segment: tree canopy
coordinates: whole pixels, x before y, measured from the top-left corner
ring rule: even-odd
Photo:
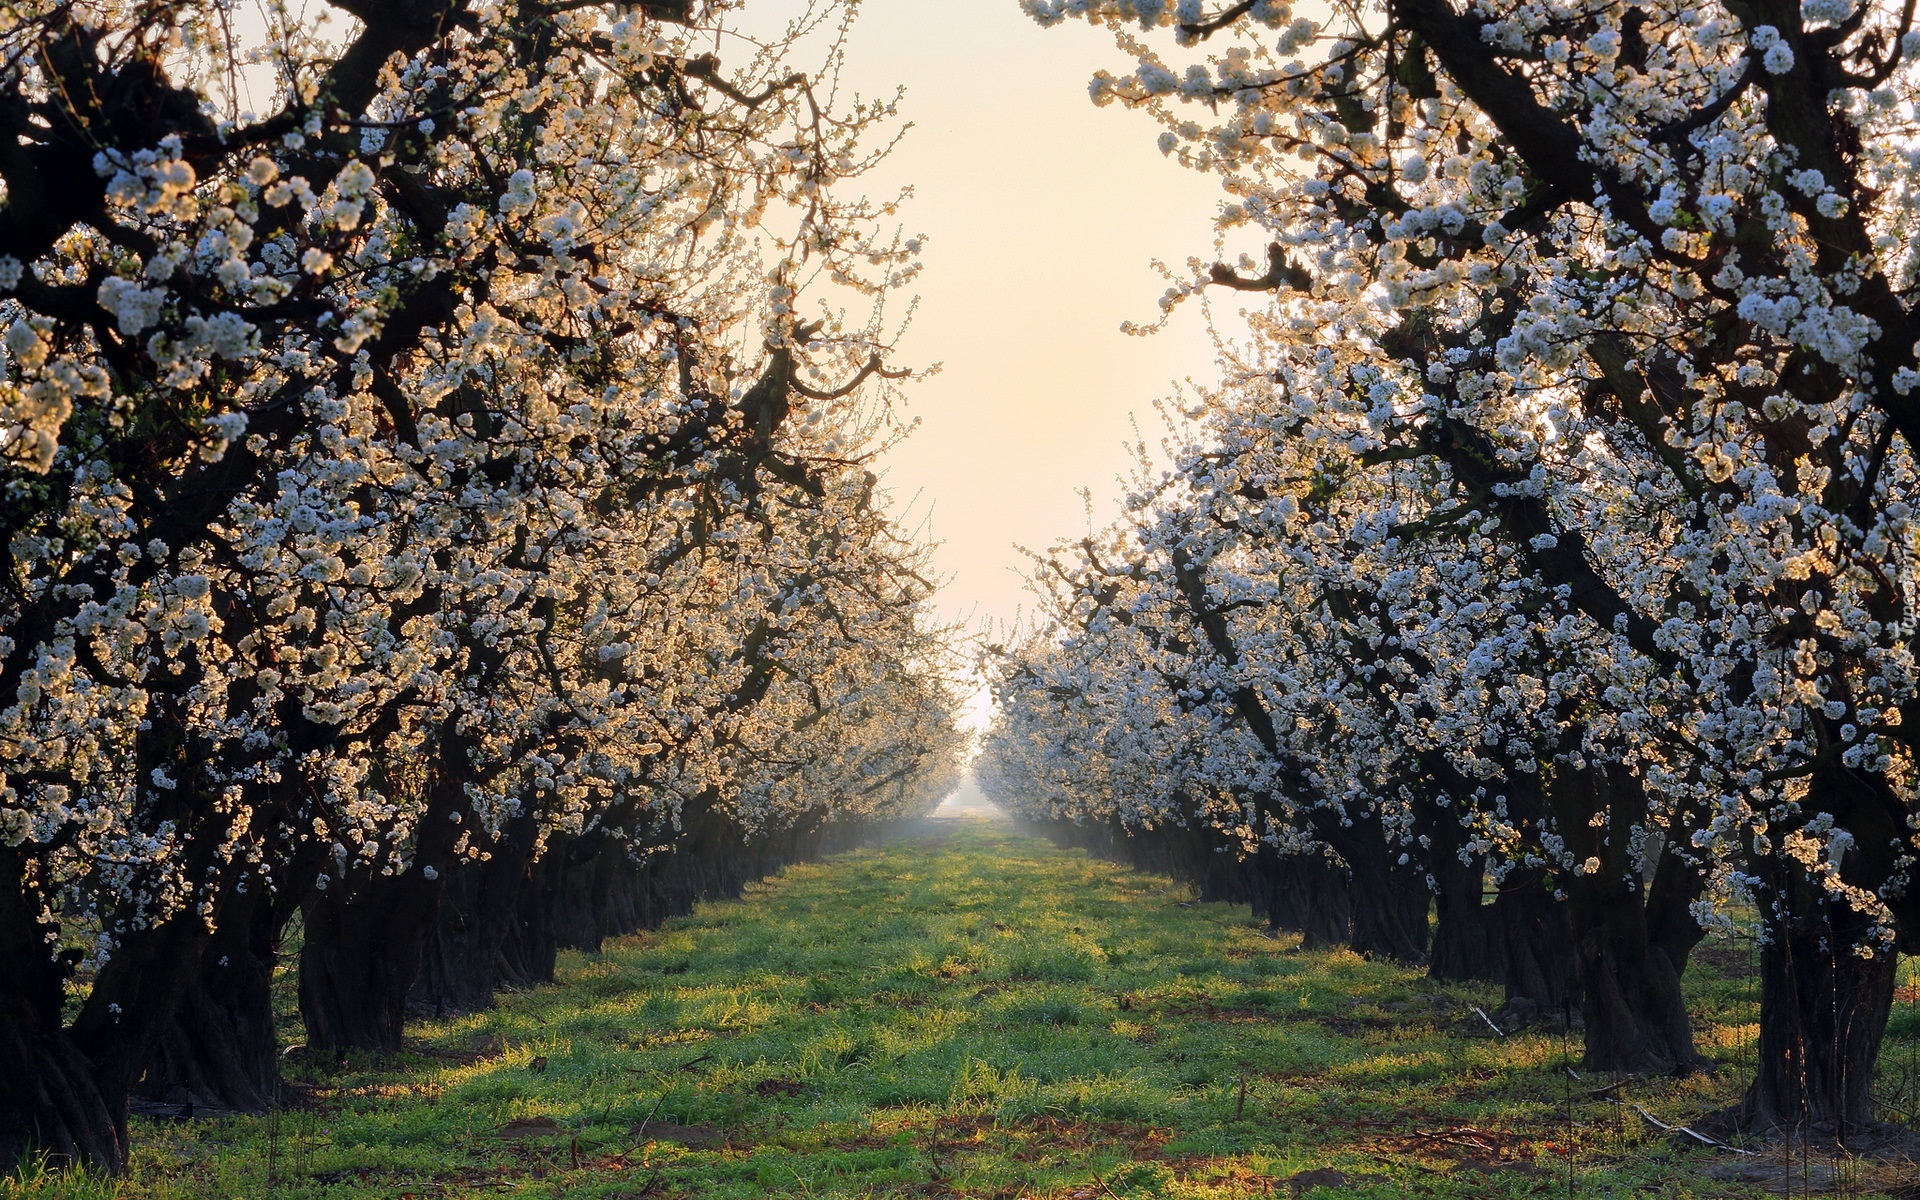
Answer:
[[[611,846],[635,870],[719,819],[729,840],[699,854],[924,811],[944,792],[960,747],[922,548],[891,526],[865,464],[886,434],[893,385],[884,301],[914,273],[916,245],[894,231],[893,204],[860,197],[857,179],[884,149],[891,105],[837,102],[840,12],[824,5],[771,44],[730,36],[725,4],[584,5],[452,0],[333,7],[328,24],[211,1],[184,5],[15,4],[5,12],[0,286],[7,358],[0,407],[5,573],[0,585],[0,951],[20,967],[0,990],[0,1155],[122,1161],[128,1098],[171,1026],[219,1005],[179,1003],[189,987],[225,994],[208,941],[266,921],[265,961],[296,910],[307,913],[301,1004],[315,1048],[389,1047],[449,879],[503,857],[562,862],[566,847]]]
[[[1761,1074],[1746,1102],[1749,1123],[1858,1126],[1891,988],[1893,951],[1914,946],[1914,620],[1914,120],[1920,44],[1910,4],[1427,3],[1337,5],[1324,21],[1265,0],[1222,5],[1031,2],[1039,20],[1088,19],[1112,28],[1136,65],[1094,79],[1094,99],[1152,112],[1166,153],[1221,178],[1221,244],[1263,247],[1234,261],[1198,260],[1162,302],[1170,307],[1213,289],[1262,296],[1229,377],[1182,411],[1170,474],[1142,476],[1117,527],[1043,558],[1053,633],[1007,654],[989,772],[1001,803],[1138,825],[1199,820],[1246,844],[1331,846],[1360,877],[1341,833],[1371,821],[1399,854],[1434,865],[1485,857],[1500,878],[1539,873],[1572,914],[1591,1062],[1625,1069],[1686,1068],[1695,1056],[1671,986],[1700,930],[1756,904],[1767,935]]]

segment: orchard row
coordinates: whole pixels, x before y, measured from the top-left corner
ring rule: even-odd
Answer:
[[[396,1049],[408,1003],[461,1009],[550,974],[556,945],[590,946],[877,824],[923,812],[948,788],[960,747],[921,548],[894,529],[864,465],[891,427],[884,300],[914,272],[916,246],[890,233],[892,207],[848,195],[892,109],[836,99],[843,12],[825,5],[773,43],[732,35],[708,6],[661,0],[621,6],[451,0],[337,4],[323,16],[282,4],[67,5],[24,0],[0,6],[1,213],[0,548],[0,1169],[41,1158],[118,1169],[126,1160],[130,1098],[253,1110],[273,1103],[278,1042],[268,984],[286,931],[300,917],[299,996],[309,1055]]]
[[[1045,626],[997,655],[1000,716],[981,761],[982,787],[1009,810],[1254,893],[1276,922],[1458,977],[1503,980],[1515,1011],[1582,1012],[1588,1063],[1600,1070],[1680,1073],[1700,1066],[1678,981],[1702,936],[1756,924],[1763,944],[1758,1069],[1740,1116],[1751,1131],[1796,1127],[1843,1140],[1873,1121],[1872,1073],[1894,990],[1896,953],[1920,950],[1916,523],[1920,41],[1912,7],[1884,1],[1391,0],[1296,16],[1280,1],[1031,0],[1043,22],[1079,17],[1112,27],[1138,66],[1095,79],[1095,98],[1152,112],[1168,154],[1221,179],[1220,243],[1260,247],[1237,262],[1196,262],[1165,303],[1238,294],[1254,302],[1225,380],[1169,407],[1168,470],[1145,459],[1115,524],[1036,558]]]

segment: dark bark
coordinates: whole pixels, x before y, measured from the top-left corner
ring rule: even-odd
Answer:
[[[1758,1134],[1786,1128],[1805,1136],[1845,1143],[1874,1122],[1870,1084],[1892,1003],[1897,952],[1920,953],[1920,920],[1915,917],[1917,888],[1888,885],[1905,871],[1898,856],[1909,843],[1908,810],[1885,775],[1856,770],[1836,761],[1812,775],[1802,811],[1829,814],[1852,838],[1836,863],[1839,883],[1882,895],[1893,909],[1897,945],[1889,945],[1877,921],[1831,893],[1832,878],[1811,878],[1807,869],[1780,849],[1755,858],[1752,870],[1759,877],[1766,937],[1761,956],[1761,1010],[1756,1076],[1740,1108],[1741,1126]]]
[[[1196,887],[1199,899],[1203,902],[1244,903],[1250,899],[1244,865],[1239,847],[1227,845],[1216,836],[1200,840],[1196,856]]]
[[[547,946],[598,953],[605,939],[635,930],[633,863],[623,844],[606,836],[594,836],[552,846],[541,863],[544,902],[537,914],[530,912],[522,927],[529,936],[526,948],[533,970],[548,952]],[[675,897],[684,896],[685,907],[675,912],[690,911],[698,889],[697,881],[686,876],[688,847],[680,845],[658,854],[646,865],[654,872],[664,872],[666,885]],[[705,818],[688,819],[683,837],[697,838],[701,844],[700,856],[723,851],[708,835]]]
[[[1429,962],[1429,976],[1440,980],[1503,982],[1507,976],[1506,940],[1498,905],[1485,902],[1486,857],[1482,854],[1463,854],[1466,838],[1456,812],[1427,799],[1416,807],[1432,887],[1436,916]]]
[[[112,1174],[124,1170],[128,1146],[128,1112],[133,1087],[198,964],[206,930],[197,913],[176,917],[123,942],[95,980],[93,988],[74,1023],[62,1025],[64,993],[71,959],[51,960],[45,941],[13,948],[16,940],[0,930],[0,942],[9,943],[0,975],[0,1173],[42,1160],[51,1166],[87,1165]]]
[[[1508,975],[1505,931],[1497,905],[1483,902],[1485,861],[1478,857],[1468,863],[1436,861],[1433,872],[1436,917],[1429,960],[1429,976],[1439,980],[1504,982]]]
[[[1690,1022],[1681,990],[1679,968],[1650,937],[1642,890],[1636,883],[1595,875],[1567,880],[1578,977],[1582,991],[1586,1063],[1591,1070],[1628,1074],[1684,1074],[1705,1065],[1693,1045]]]
[[[1255,863],[1263,866],[1265,887],[1264,904],[1269,927],[1300,933],[1304,950],[1317,950],[1348,944],[1352,936],[1352,898],[1345,865],[1321,852],[1281,855],[1268,848]]]
[[[412,862],[404,871],[382,874],[380,861],[350,867],[308,892],[302,903],[304,935],[299,964],[298,998],[310,1052],[339,1056],[350,1050],[393,1052],[401,1047],[408,997],[420,972],[427,944],[437,923],[445,872],[453,868],[460,824],[452,819],[465,809],[463,788],[443,780],[420,818]]]
[[[1302,949],[1316,950],[1352,944],[1354,902],[1348,867],[1339,857],[1320,851],[1285,855],[1265,844],[1250,858],[1239,858],[1221,835],[1193,819],[1184,825],[1137,832],[1115,823],[1085,823],[1063,821],[1022,821],[1022,826],[1064,847],[1084,850],[1094,856],[1192,883],[1202,898],[1246,903],[1273,929],[1302,934]]]
[[[1502,879],[1494,906],[1504,951],[1505,1009],[1529,1008],[1547,1017],[1569,1020],[1574,1012],[1583,1011],[1574,950],[1574,937],[1566,903],[1555,896],[1546,872],[1538,868],[1517,868]]]
[[[229,897],[222,906],[222,915],[181,1004],[165,1030],[135,1094],[147,1101],[181,1105],[186,1114],[211,1111],[266,1112],[279,1100],[279,1057],[271,985],[282,933],[291,905],[276,905],[264,882],[254,879],[248,890]]]
[[[1844,844],[1819,827],[1804,831],[1827,843],[1817,878],[1779,843],[1794,827],[1780,822],[1769,835],[1774,844],[1753,858],[1750,869],[1758,878],[1765,938],[1761,956],[1761,1010],[1757,1073],[1740,1109],[1741,1125],[1750,1132],[1764,1133],[1784,1128],[1845,1143],[1875,1119],[1868,1089],[1891,1007],[1896,954],[1920,954],[1920,889],[1907,882],[1912,816],[1909,796],[1887,774],[1848,766],[1843,756],[1829,759],[1810,774],[1800,813],[1830,817],[1833,831],[1845,831]],[[1836,883],[1874,895],[1891,910],[1891,931],[1833,894]],[[1840,741],[1834,722],[1816,714],[1811,718],[1830,745]],[[1903,725],[1920,721],[1920,699],[1902,705]]]
[[[328,889],[312,891],[303,907],[305,929],[299,964],[298,1000],[311,1053],[341,1055],[350,1050],[390,1052],[401,1048],[407,998],[417,974],[436,913],[438,887],[424,882],[417,868],[397,878],[374,875],[335,881]]]
[[[500,986],[525,989],[554,980],[560,946],[555,920],[560,893],[577,867],[564,847],[550,842],[542,856],[527,866],[517,905],[497,957]]]
[[[410,996],[410,1003],[438,1015],[482,1010],[492,1005],[494,991],[503,984],[521,986],[529,982],[507,969],[508,946],[520,921],[530,862],[538,835],[538,821],[532,814],[523,814],[509,820],[485,860],[456,862],[446,871],[436,923],[422,951],[421,966]]]
[[[1126,838],[1127,858],[1138,868],[1165,874],[1193,885],[1197,899],[1203,902],[1241,903],[1251,899],[1238,845],[1229,844],[1220,832],[1202,820],[1196,812],[1189,812],[1186,823],[1134,834]]]
[[[1377,818],[1369,815],[1342,820],[1333,813],[1317,812],[1312,820],[1315,833],[1338,852],[1349,868],[1353,919],[1350,944],[1356,952],[1418,966],[1428,963],[1430,895],[1423,868],[1410,861],[1399,861],[1408,852],[1389,842]]]
[[[642,887],[639,866],[629,858],[624,844],[609,836],[591,836],[552,846],[535,869],[539,895],[530,894],[519,928],[521,939],[516,951],[528,976],[550,968],[560,948],[592,954],[600,953],[607,938],[621,936],[642,927],[637,899]],[[675,852],[669,851],[662,857],[673,858]]]
[[[1692,951],[1705,936],[1705,930],[1694,915],[1692,905],[1705,894],[1706,878],[1699,868],[1669,849],[1655,856],[1657,868],[1647,892],[1646,911],[1649,938],[1679,973],[1683,974]]]
[[[739,894],[746,881],[764,877],[793,862],[818,857],[828,842],[821,829],[813,825],[747,839],[729,818],[702,804],[689,804],[682,815],[682,828],[672,844],[638,858],[627,840],[607,831],[549,837],[534,856],[538,828],[531,816],[509,822],[487,861],[457,864],[447,876],[438,919],[427,945],[410,1003],[441,1013],[486,1008],[499,987],[526,988],[553,981],[559,949],[597,953],[606,939],[657,926],[671,916],[686,914],[700,900]],[[850,846],[872,835],[866,826],[845,822],[834,829],[835,846]]]
[[[207,940],[206,922],[196,907],[127,935],[92,981],[92,987],[71,1023],[65,1023],[65,1001],[76,958],[51,952],[49,935],[58,930],[40,922],[38,905],[26,887],[20,856],[0,847],[0,1015],[0,1174],[42,1160],[52,1167],[82,1164],[113,1174],[125,1169],[128,1144],[128,1111],[132,1089],[178,1005]],[[212,851],[203,845],[194,865],[211,871]]]
[[[1761,1134],[1783,1130],[1843,1144],[1873,1123],[1872,1079],[1893,999],[1898,958],[1888,947],[1874,947],[1868,936],[1869,920],[1794,880],[1800,912],[1791,911],[1794,901],[1785,901],[1766,920],[1768,939],[1761,952],[1761,1006],[1756,1075],[1741,1104],[1740,1125],[1748,1132]],[[1856,952],[1856,946],[1874,949],[1870,957]]]
[[[1633,846],[1627,832],[1645,824],[1648,807],[1638,779],[1616,764],[1557,765],[1541,795],[1573,861],[1597,868],[1558,872],[1556,883],[1566,896],[1585,1026],[1585,1055],[1589,1069],[1626,1074],[1685,1074],[1706,1065],[1695,1048],[1679,979],[1691,941],[1655,941],[1656,927],[1664,939],[1677,936],[1672,906],[1698,894],[1699,880],[1688,863],[1655,847],[1650,862]],[[1656,874],[1677,873],[1654,894],[1646,877],[1657,865]],[[1650,918],[1650,895],[1664,906]]]
[[[10,1173],[43,1160],[50,1167],[84,1163],[110,1171],[123,1169],[128,1149],[126,1099],[104,1092],[92,1063],[57,1024],[58,1007],[50,1025],[44,1008],[31,1002],[11,986],[0,986],[0,1173]]]
[[[46,936],[51,930],[38,920],[38,909],[24,889],[20,856],[0,846],[0,958],[7,966],[0,974],[0,1173],[10,1173],[43,1157],[53,1164],[88,1162],[113,1171],[124,1162],[126,1150],[125,1115],[101,1089],[89,1060],[62,1026],[63,999],[73,960],[52,955]]]

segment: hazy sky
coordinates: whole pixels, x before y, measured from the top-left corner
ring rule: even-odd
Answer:
[[[866,0],[853,29],[847,82],[867,97],[907,86],[902,115],[915,125],[887,166],[873,178],[873,195],[912,184],[905,227],[927,235],[918,316],[901,349],[906,364],[944,363],[941,374],[913,386],[907,399],[922,428],[886,464],[886,482],[911,518],[930,516],[939,572],[950,579],[941,607],[949,617],[1008,621],[1024,603],[1015,543],[1037,548],[1086,529],[1080,486],[1094,490],[1096,521],[1105,522],[1132,436],[1131,413],[1154,444],[1161,433],[1151,404],[1186,376],[1210,378],[1214,354],[1198,307],[1189,306],[1161,333],[1139,338],[1120,333],[1122,321],[1151,321],[1166,283],[1150,264],[1156,258],[1178,265],[1209,250],[1218,183],[1159,155],[1156,124],[1145,114],[1092,106],[1085,86],[1095,70],[1125,65],[1109,34],[1083,23],[1043,30],[1012,0]],[[749,0],[742,22],[754,24],[793,8],[787,0]]]

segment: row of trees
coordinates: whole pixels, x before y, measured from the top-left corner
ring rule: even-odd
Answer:
[[[1276,919],[1456,978],[1491,978],[1543,1009],[1581,1008],[1589,1063],[1616,1071],[1685,1071],[1699,1064],[1678,982],[1703,932],[1756,912],[1762,941],[1758,1071],[1740,1112],[1745,1128],[1811,1127],[1842,1138],[1871,1121],[1873,1067],[1894,991],[1896,954],[1920,948],[1915,656],[1916,204],[1920,43],[1912,6],[1872,0],[1716,4],[1410,0],[1338,6],[1326,22],[1294,16],[1283,2],[1029,1],[1043,22],[1079,16],[1113,27],[1138,66],[1094,80],[1094,97],[1154,112],[1168,153],[1223,180],[1222,244],[1253,235],[1263,254],[1193,265],[1166,305],[1214,290],[1267,295],[1221,386],[1180,402],[1167,472],[1142,468],[1115,526],[1041,556],[1036,579],[1048,627],[999,656],[1000,717],[981,760],[982,787],[1016,813],[1096,829],[1254,887]]]
[[[883,300],[913,271],[916,245],[888,232],[892,208],[846,195],[890,106],[835,101],[842,12],[822,5],[774,44],[730,35],[722,6],[663,0],[621,6],[484,0],[337,3],[322,22],[294,6],[197,2],[96,6],[27,1],[4,9],[0,212],[0,490],[0,1057],[0,1170],[40,1155],[115,1169],[125,1161],[130,1095],[254,1110],[274,1101],[277,1045],[268,986],[284,933],[300,917],[299,998],[310,1054],[396,1048],[408,1002],[462,1008],[551,973],[554,949],[638,927],[872,823],[924,812],[946,788],[959,746],[919,549],[887,521],[863,464],[889,422]],[[872,319],[801,318],[806,296],[859,303]],[[813,71],[792,64],[800,46],[821,47]]]

